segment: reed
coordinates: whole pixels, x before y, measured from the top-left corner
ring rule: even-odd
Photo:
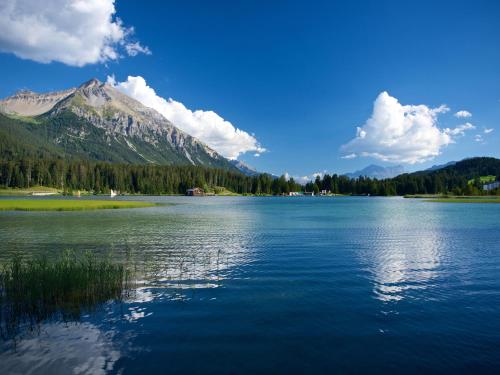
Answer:
[[[93,311],[104,303],[113,300],[121,300],[130,283],[131,277],[130,272],[125,265],[112,262],[109,256],[100,260],[91,251],[80,254],[70,251],[65,251],[54,260],[50,260],[45,256],[27,260],[17,256],[3,266],[0,272],[0,333],[4,339],[15,336],[22,326],[31,330],[36,329],[41,322],[55,318],[65,320],[78,320],[83,313]]]

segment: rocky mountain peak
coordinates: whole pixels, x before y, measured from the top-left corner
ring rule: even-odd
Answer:
[[[38,94],[33,91],[32,91],[28,89],[22,89],[18,91],[11,97],[16,97],[20,98],[27,97],[32,97],[38,95]]]
[[[195,138],[177,128],[167,119],[155,110],[124,94],[111,85],[94,78],[76,88],[64,91],[41,94],[30,92],[20,93],[0,101],[0,111],[9,114],[16,114],[24,116],[42,116],[41,120],[50,125],[65,123],[64,127],[57,127],[57,137],[50,141],[58,145],[64,143],[67,151],[73,144],[74,150],[85,153],[88,148],[101,147],[98,156],[107,160],[132,161],[150,163],[171,163],[214,166],[237,170],[234,166],[226,159]],[[91,157],[97,157],[94,152]]]
[[[100,87],[103,83],[96,78],[93,78],[85,82],[79,86],[79,89],[84,89],[94,87]]]

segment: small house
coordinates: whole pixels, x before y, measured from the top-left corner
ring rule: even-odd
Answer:
[[[203,196],[204,194],[204,190],[201,188],[196,187],[187,190],[186,193],[187,196]]]
[[[494,190],[495,189],[500,188],[500,181],[496,181],[491,183],[485,184],[483,186],[483,190],[488,191]]]
[[[314,196],[315,195],[314,192],[304,192],[304,194],[302,195],[307,196]]]

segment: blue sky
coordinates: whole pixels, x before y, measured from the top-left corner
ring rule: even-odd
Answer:
[[[51,63],[33,61],[45,59],[27,49],[19,50],[5,37],[0,37],[0,63],[3,73],[0,96],[5,97],[22,88],[47,91],[76,86],[92,77],[104,80],[114,75],[117,86],[129,76],[141,76],[160,98],[171,98],[192,110],[213,111],[235,127],[253,135],[265,152],[250,151],[237,157],[263,171],[303,176],[318,172],[349,172],[373,163],[384,165],[403,163],[409,171],[471,156],[486,155],[500,157],[500,1],[326,1],[322,2],[260,1],[198,1],[156,2],[145,7],[143,2],[117,1],[111,17],[120,17],[124,27],[135,29],[126,39],[152,52],[137,51],[130,56],[122,52],[122,58],[105,57],[91,63],[92,57],[82,56],[82,64],[64,57],[59,50]],[[413,119],[386,121],[385,114],[392,115],[399,110],[413,113]],[[414,131],[393,137],[399,126],[413,126]],[[374,102],[384,90],[389,94],[378,101],[379,115],[374,115]],[[472,117],[455,117],[455,113],[461,110],[470,112]],[[358,133],[358,139],[347,149],[341,147],[355,138]],[[396,144],[386,151],[387,137]],[[116,37],[117,50],[125,45]],[[432,111],[444,104],[449,110]]]

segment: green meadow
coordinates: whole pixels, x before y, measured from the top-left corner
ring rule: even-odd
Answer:
[[[476,197],[472,198],[467,198],[463,197],[465,198],[452,198],[430,199],[425,201],[429,202],[448,203],[500,203],[500,197],[492,197],[480,198]]]
[[[29,188],[12,188],[0,187],[0,196],[24,196],[31,195],[34,193],[40,192],[47,193],[51,193],[55,195],[60,195],[61,191],[55,188],[43,186],[34,186]]]
[[[0,200],[0,211],[78,211],[85,210],[108,209],[117,209],[132,208],[151,207],[157,204],[147,202],[131,201],[98,200],[87,200],[73,199],[69,200],[55,199],[45,199],[41,200],[35,199],[24,199],[22,200]]]
[[[480,176],[479,179],[480,183],[483,184],[494,182],[496,181],[496,176],[494,175],[487,175],[485,176]],[[475,179],[470,179],[469,181],[468,179],[468,184],[473,184],[475,181]]]

